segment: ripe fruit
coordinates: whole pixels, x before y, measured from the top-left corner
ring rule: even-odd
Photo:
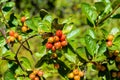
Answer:
[[[52,46],[52,52],[55,52],[56,50],[55,46]]]
[[[112,72],[112,76],[113,78],[117,77],[117,72]]]
[[[39,80],[39,77],[36,76],[33,80]]]
[[[79,74],[79,70],[78,69],[74,69],[73,72],[74,75],[78,75]]]
[[[18,35],[18,39],[17,37],[18,41],[20,41],[22,40],[22,36],[20,35]]]
[[[40,71],[36,69],[32,71],[34,72],[32,73],[36,74]]]
[[[79,75],[75,75],[74,78],[74,80],[80,80],[80,76]]]
[[[58,36],[54,36],[54,42],[58,42],[59,41],[59,37]]]
[[[57,49],[61,49],[62,47],[60,42],[55,42],[57,43],[54,43],[55,48]]]
[[[18,38],[18,33],[14,33],[14,37],[17,38]]]
[[[52,49],[52,46],[54,46],[50,43],[46,43],[46,48],[48,49]]]
[[[9,42],[14,42],[15,41],[15,37],[11,36],[10,36],[9,40],[11,41]]]
[[[39,70],[37,74],[39,75],[37,76],[41,76],[39,77],[43,76],[43,71],[41,70]]]
[[[107,46],[110,47],[112,46],[112,41],[107,41]]]
[[[66,37],[63,33],[60,39],[62,41],[63,41],[67,38]]]
[[[35,74],[31,73],[29,76],[30,79],[34,79],[35,78]]]
[[[68,44],[66,40],[64,41],[62,41],[61,44],[63,47],[67,45]]]
[[[53,43],[54,41],[54,37],[49,37],[48,40],[48,42]]]
[[[117,56],[115,59],[116,62],[120,62],[120,56]]]
[[[84,76],[84,72],[83,71],[79,71],[79,76],[82,77]]]
[[[110,34],[109,34],[107,38],[107,40],[112,41],[114,37],[114,35]]]
[[[25,32],[29,29],[25,26],[24,26],[21,28],[22,32]]]
[[[72,79],[73,77],[74,79],[74,75],[72,71],[71,73],[68,74],[68,78]]]
[[[54,68],[59,69],[60,67],[60,66],[57,62],[55,65],[54,63]]]
[[[11,30],[9,33],[9,36],[14,36],[15,32]]]
[[[61,30],[57,30],[56,32],[56,36],[61,37],[62,35],[62,31]]]
[[[22,18],[21,16],[21,22],[25,22],[26,18],[24,15]]]

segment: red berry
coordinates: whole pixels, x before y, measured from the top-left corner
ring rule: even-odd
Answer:
[[[54,68],[59,69],[60,67],[60,66],[57,62],[55,65],[54,63]]]
[[[39,77],[36,76],[33,80],[39,80]]]
[[[21,16],[21,22],[25,22],[26,18],[24,15],[22,18]]]
[[[112,46],[112,41],[107,41],[107,46],[110,47]]]
[[[43,76],[43,71],[41,69],[39,72],[38,70],[38,74],[37,72],[38,76],[41,76],[39,77]]]
[[[67,45],[68,44],[66,40],[64,41],[62,41],[61,44],[63,47]]]
[[[46,48],[48,49],[52,49],[52,46],[54,46],[50,43],[46,43]]]
[[[14,31],[10,31],[9,34],[9,36],[14,36],[15,32]]]
[[[54,37],[49,37],[48,40],[48,42],[53,43],[54,41]]]
[[[54,42],[58,42],[59,41],[59,37],[58,36],[54,36]]]
[[[57,42],[55,43],[54,44],[55,48],[57,49],[61,49],[62,47],[61,42]]]
[[[56,36],[61,37],[62,35],[62,31],[61,30],[57,30],[56,32]]]
[[[52,46],[52,51],[55,52],[56,50],[55,46]]]
[[[31,73],[29,76],[30,79],[34,79],[35,78],[35,74]]]
[[[67,38],[66,37],[63,33],[60,39],[62,41],[63,41]]]

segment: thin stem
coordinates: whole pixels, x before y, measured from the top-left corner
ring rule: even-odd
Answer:
[[[113,14],[114,14],[114,13],[120,6],[120,4],[118,4],[114,9],[112,12],[107,15],[102,19],[101,20],[96,22],[96,26],[97,26],[102,23],[106,20]]]

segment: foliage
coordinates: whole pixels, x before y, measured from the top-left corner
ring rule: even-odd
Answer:
[[[32,1],[33,0],[22,0],[21,2],[18,0],[18,4],[16,1],[0,0],[0,25],[0,54],[0,79],[5,80],[24,80],[22,79],[28,80],[36,78],[42,80],[48,80],[52,77],[57,77],[63,80],[89,80],[93,79],[105,80],[109,79],[110,80],[119,80],[120,78],[120,38],[120,30],[119,25],[120,13],[119,9],[120,5],[120,0],[100,0],[96,2],[90,3],[85,2],[81,2],[78,0],[69,0],[75,3],[70,3],[66,0],[62,2],[59,0],[38,0],[41,5],[37,5],[37,0]],[[24,3],[28,2],[28,4]],[[46,4],[46,6],[43,5]],[[36,5],[36,7],[33,6]]]

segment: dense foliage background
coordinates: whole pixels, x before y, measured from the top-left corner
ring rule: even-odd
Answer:
[[[47,80],[70,80],[67,76],[73,70],[77,67],[79,70],[84,71],[84,77],[80,78],[83,80],[113,80],[120,79],[120,53],[119,55],[120,47],[120,26],[120,0],[1,0],[0,3],[0,60],[0,80],[30,80],[29,75],[34,69],[38,69],[43,70],[44,73],[41,79],[44,80],[44,78]],[[58,57],[58,60],[51,59],[52,52],[46,49],[46,43],[48,38],[51,33],[53,34],[60,28],[65,35],[69,44],[61,50],[56,52]],[[14,43],[7,43],[7,39],[10,37],[9,32],[13,30],[23,37],[21,41],[16,39]],[[108,43],[108,35],[113,35],[115,39],[112,39],[112,45],[108,47],[107,41]],[[25,25],[30,29],[27,31],[21,31],[21,27]],[[21,21],[21,16],[25,16],[27,20],[23,24]],[[61,68],[57,69],[55,68],[55,64],[59,64]],[[102,70],[98,68],[99,64],[103,66]],[[24,69],[21,68],[20,63]],[[115,52],[118,51],[118,54]]]

